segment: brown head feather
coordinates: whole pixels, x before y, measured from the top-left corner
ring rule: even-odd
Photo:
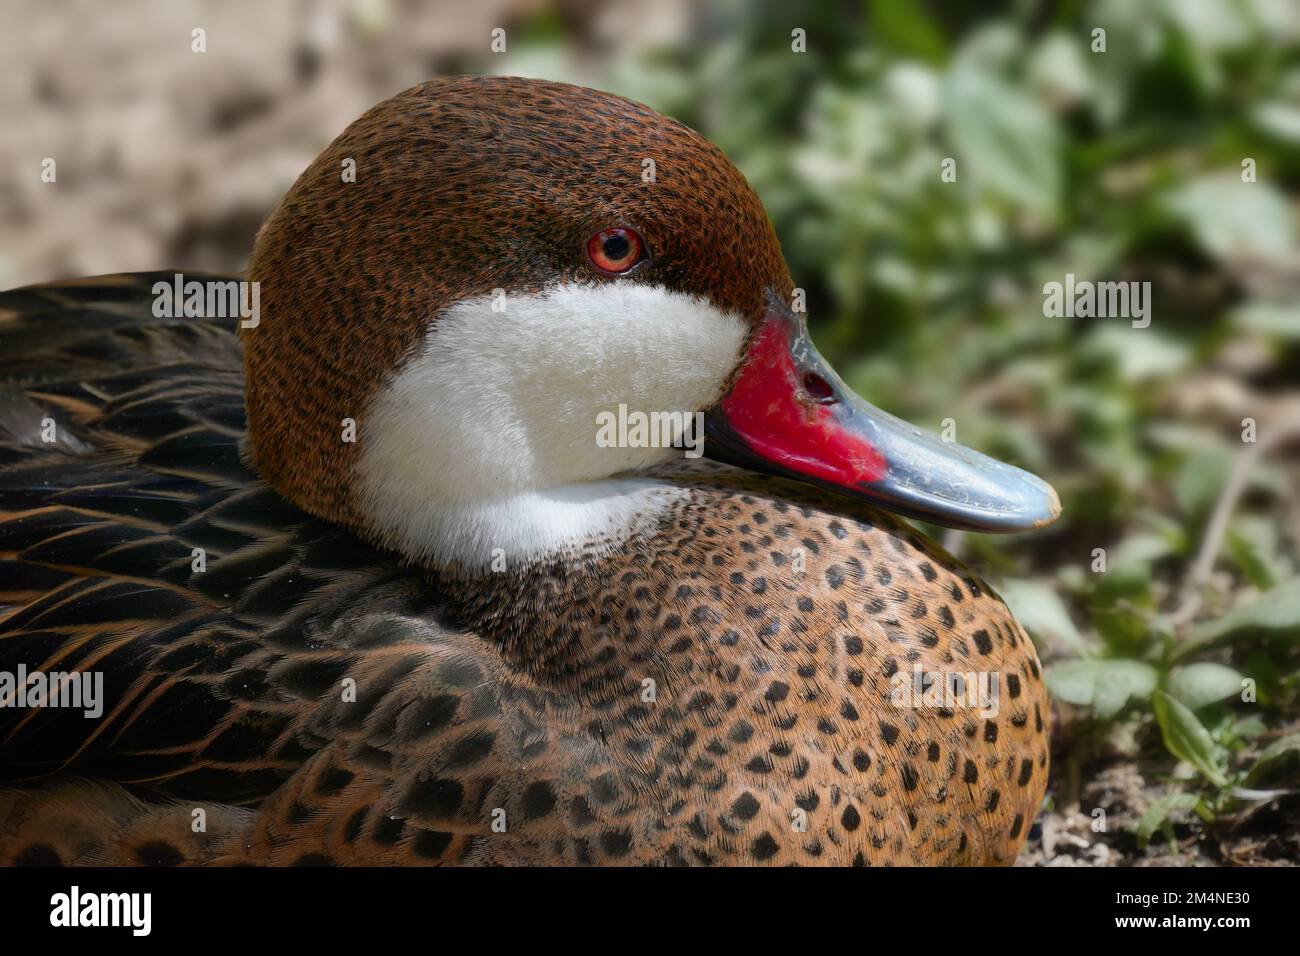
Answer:
[[[694,131],[643,106],[617,96],[564,84],[508,77],[459,77],[426,82],[379,104],[348,127],[303,173],[258,234],[249,276],[260,284],[261,324],[243,332],[250,448],[253,464],[277,491],[309,511],[364,532],[349,491],[357,444],[342,442],[342,419],[352,418],[364,443],[367,405],[376,390],[413,350],[440,311],[458,300],[493,292],[527,293],[561,281],[637,281],[703,296],[722,309],[757,319],[767,290],[788,297],[791,281],[773,230],[759,199],[723,153]],[[595,232],[610,226],[631,226],[643,235],[654,261],[631,277],[613,280],[597,277],[583,259],[583,243]],[[346,159],[356,161],[356,182],[342,180]],[[646,158],[656,163],[653,183],[641,177]]]

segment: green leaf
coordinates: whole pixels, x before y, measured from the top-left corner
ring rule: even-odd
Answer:
[[[1082,657],[1090,654],[1091,650],[1078,630],[1057,593],[1051,586],[1041,581],[1026,579],[1010,579],[1003,582],[999,592],[1016,618],[1030,634],[1067,646]]]
[[[1106,573],[1100,575],[1093,596],[1094,608],[1108,608],[1122,599],[1136,605],[1146,606],[1150,604],[1150,588],[1152,576],[1151,561],[1146,559],[1147,543],[1140,541],[1130,545],[1128,540],[1108,556]]]
[[[1227,698],[1237,696],[1242,690],[1242,675],[1233,669],[1217,663],[1201,662],[1174,669],[1168,678],[1168,692],[1193,711]]]
[[[1153,696],[1153,709],[1166,747],[1170,753],[1193,766],[1218,787],[1226,786],[1227,781],[1216,761],[1216,748],[1212,737],[1193,712],[1178,700],[1162,691],[1156,690]]]
[[[1300,576],[1287,579],[1251,602],[1231,610],[1218,619],[1200,624],[1176,650],[1175,657],[1181,657],[1195,649],[1221,639],[1258,631],[1278,632],[1291,637],[1300,638]]]
[[[1229,316],[1230,322],[1244,329],[1256,331],[1282,339],[1291,341],[1300,340],[1300,306],[1260,301],[1250,301],[1230,311]]]
[[[1175,550],[1181,552],[1187,548],[1188,542],[1188,536],[1181,523],[1169,516],[1144,508],[1139,508],[1136,513],[1136,517],[1143,523],[1151,527],[1162,536],[1169,540]]]
[[[1112,570],[1134,567],[1149,568],[1151,564],[1172,553],[1175,549],[1167,536],[1153,533],[1138,533],[1127,538],[1111,553],[1109,566]]]
[[[1077,36],[1057,30],[1046,35],[1028,58],[1027,79],[1035,86],[1047,91],[1055,101],[1072,102],[1092,98],[1096,85],[1083,57],[1090,55]]]
[[[1150,643],[1149,638],[1154,622],[1147,613],[1120,601],[1112,606],[1094,605],[1092,610],[1093,624],[1101,636],[1108,651],[1116,659],[1123,659],[1140,654]],[[1107,581],[1115,581],[1116,577],[1110,577]]]
[[[1289,575],[1291,569],[1289,564],[1278,556],[1280,529],[1276,520],[1262,516],[1248,516],[1242,515],[1230,524],[1225,537],[1225,549],[1251,583],[1261,590],[1267,590]]]
[[[1221,260],[1237,260],[1244,257],[1285,258],[1294,255],[1296,247],[1294,224],[1289,204],[1280,192],[1266,182],[1243,183],[1238,174],[1215,174],[1194,179],[1169,194],[1164,201],[1165,209],[1188,228],[1200,246],[1210,255]]]
[[[1164,825],[1174,813],[1194,809],[1200,798],[1196,794],[1174,793],[1158,798],[1146,811],[1134,827],[1134,832],[1140,846],[1145,847],[1158,828]]]
[[[1248,782],[1253,782],[1286,758],[1294,756],[1300,756],[1300,733],[1292,733],[1277,739],[1262,751],[1247,775]]]
[[[886,45],[904,53],[933,62],[941,61],[947,53],[943,35],[933,22],[930,16],[918,0],[892,0],[887,3],[870,3],[868,7],[871,18],[870,33]]]
[[[1119,712],[1131,698],[1146,699],[1157,686],[1158,676],[1154,668],[1143,662],[1124,659],[1079,659],[1048,667],[1045,673],[1045,679],[1050,691],[1061,700],[1080,706],[1090,707],[1099,718],[1109,719]]]
[[[1300,110],[1283,102],[1266,102],[1255,107],[1250,115],[1252,122],[1264,132],[1276,138],[1293,143],[1300,143]]]
[[[949,129],[958,161],[959,176],[968,175],[997,194],[1051,220],[1057,218],[1062,190],[1061,134],[1054,120],[1036,101],[995,75],[972,63],[955,68],[946,78],[944,99]]]
[[[1232,462],[1231,452],[1218,444],[1206,446],[1187,458],[1174,480],[1173,491],[1182,512],[1191,518],[1201,518],[1209,512],[1228,478]]]
[[[1192,42],[1208,51],[1216,52],[1239,48],[1249,43],[1252,35],[1250,19],[1244,16],[1240,4],[1231,0],[1199,0],[1193,3],[1182,0],[1167,0],[1157,5],[1161,14]]]
[[[1166,378],[1179,372],[1188,365],[1192,355],[1187,345],[1153,328],[1146,330],[1140,335],[1133,335],[1130,323],[1107,323],[1097,325],[1087,336],[1083,347],[1091,354],[1103,355],[1109,358],[1124,382],[1137,385],[1152,379]]]

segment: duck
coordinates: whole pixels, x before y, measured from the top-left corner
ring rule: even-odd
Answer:
[[[248,282],[256,292],[256,319],[157,307],[176,272],[116,275],[31,286],[0,295],[0,673],[84,676],[103,686],[93,707],[20,705],[0,691],[0,861],[12,865],[1012,865],[1045,795],[1050,711],[1034,645],[994,590],[905,519],[982,532],[1032,531],[1058,517],[1059,499],[1044,480],[905,423],[855,395],[816,350],[775,230],[747,180],[716,146],[686,126],[616,94],[536,79],[466,75],[432,80],[381,102],[350,125],[304,171],[258,231],[246,276],[185,276],[187,282]]]

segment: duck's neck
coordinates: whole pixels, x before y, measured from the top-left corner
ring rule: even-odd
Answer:
[[[727,693],[762,690],[772,673],[785,670],[786,644],[801,637],[807,614],[796,604],[807,586],[824,587],[828,572],[835,579],[861,577],[867,556],[837,555],[831,572],[834,532],[810,527],[807,508],[778,497],[796,490],[730,469],[703,473],[679,463],[661,475],[676,481],[653,524],[620,546],[566,558],[553,557],[500,570],[461,566],[441,572],[438,577],[463,625],[497,644],[512,665],[534,677],[539,684],[592,706],[637,700],[646,693],[681,702],[715,680],[710,668],[720,667],[730,675]],[[868,532],[883,542],[901,530],[896,522],[882,515],[883,527]],[[829,601],[818,613],[831,614],[835,608]]]
[[[664,610],[679,605],[678,589],[685,586],[703,560],[691,539],[703,534],[704,512],[688,491],[668,485],[648,483],[645,489],[624,488],[591,502],[573,501],[568,507],[583,508],[582,519],[592,521],[594,507],[608,516],[608,536],[586,535],[556,551],[511,565],[507,559],[495,566],[457,566],[438,575],[464,626],[495,642],[509,662],[544,686],[590,706],[637,698],[645,687],[663,689],[683,678],[666,656],[667,649],[684,636],[686,624]]]
[[[517,575],[530,569],[580,563],[585,559],[630,546],[654,533],[662,519],[686,494],[673,484],[649,475],[566,484],[544,489],[524,490],[502,497],[466,501],[426,508],[402,528],[406,539],[392,544],[407,554],[436,556],[440,565],[458,565],[479,576]]]

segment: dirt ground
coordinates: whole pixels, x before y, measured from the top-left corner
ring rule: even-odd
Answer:
[[[0,30],[0,60],[6,65],[0,100],[6,133],[0,139],[0,169],[20,171],[0,178],[0,289],[76,276],[170,268],[232,272],[243,267],[258,226],[304,167],[350,122],[378,101],[434,76],[460,72],[560,72],[574,79],[680,28],[686,0],[607,0],[556,5],[573,36],[573,56],[554,66],[515,57],[492,60],[491,30],[505,29],[508,40],[545,5],[539,0],[458,0],[428,4],[409,0],[305,0],[289,3],[194,0],[129,0],[106,9],[94,0],[7,0],[3,19],[16,28]],[[205,30],[206,52],[194,52],[193,30]],[[44,160],[55,160],[55,182],[41,179]]]
[[[1162,746],[1151,718],[1136,719],[1116,728],[1099,740],[1080,740],[1088,733],[1083,715],[1068,705],[1055,705],[1053,764],[1046,809],[1041,814],[1016,865],[1022,866],[1296,866],[1300,858],[1300,793],[1268,801],[1251,802],[1207,826],[1191,812],[1179,815],[1172,842],[1159,832],[1143,847],[1132,830],[1145,812],[1168,791],[1166,784],[1178,770]],[[1251,749],[1255,752],[1280,735],[1300,730],[1300,722],[1271,734]],[[1078,760],[1078,753],[1093,753],[1092,759]],[[1247,751],[1241,757],[1246,762],[1255,755]]]

